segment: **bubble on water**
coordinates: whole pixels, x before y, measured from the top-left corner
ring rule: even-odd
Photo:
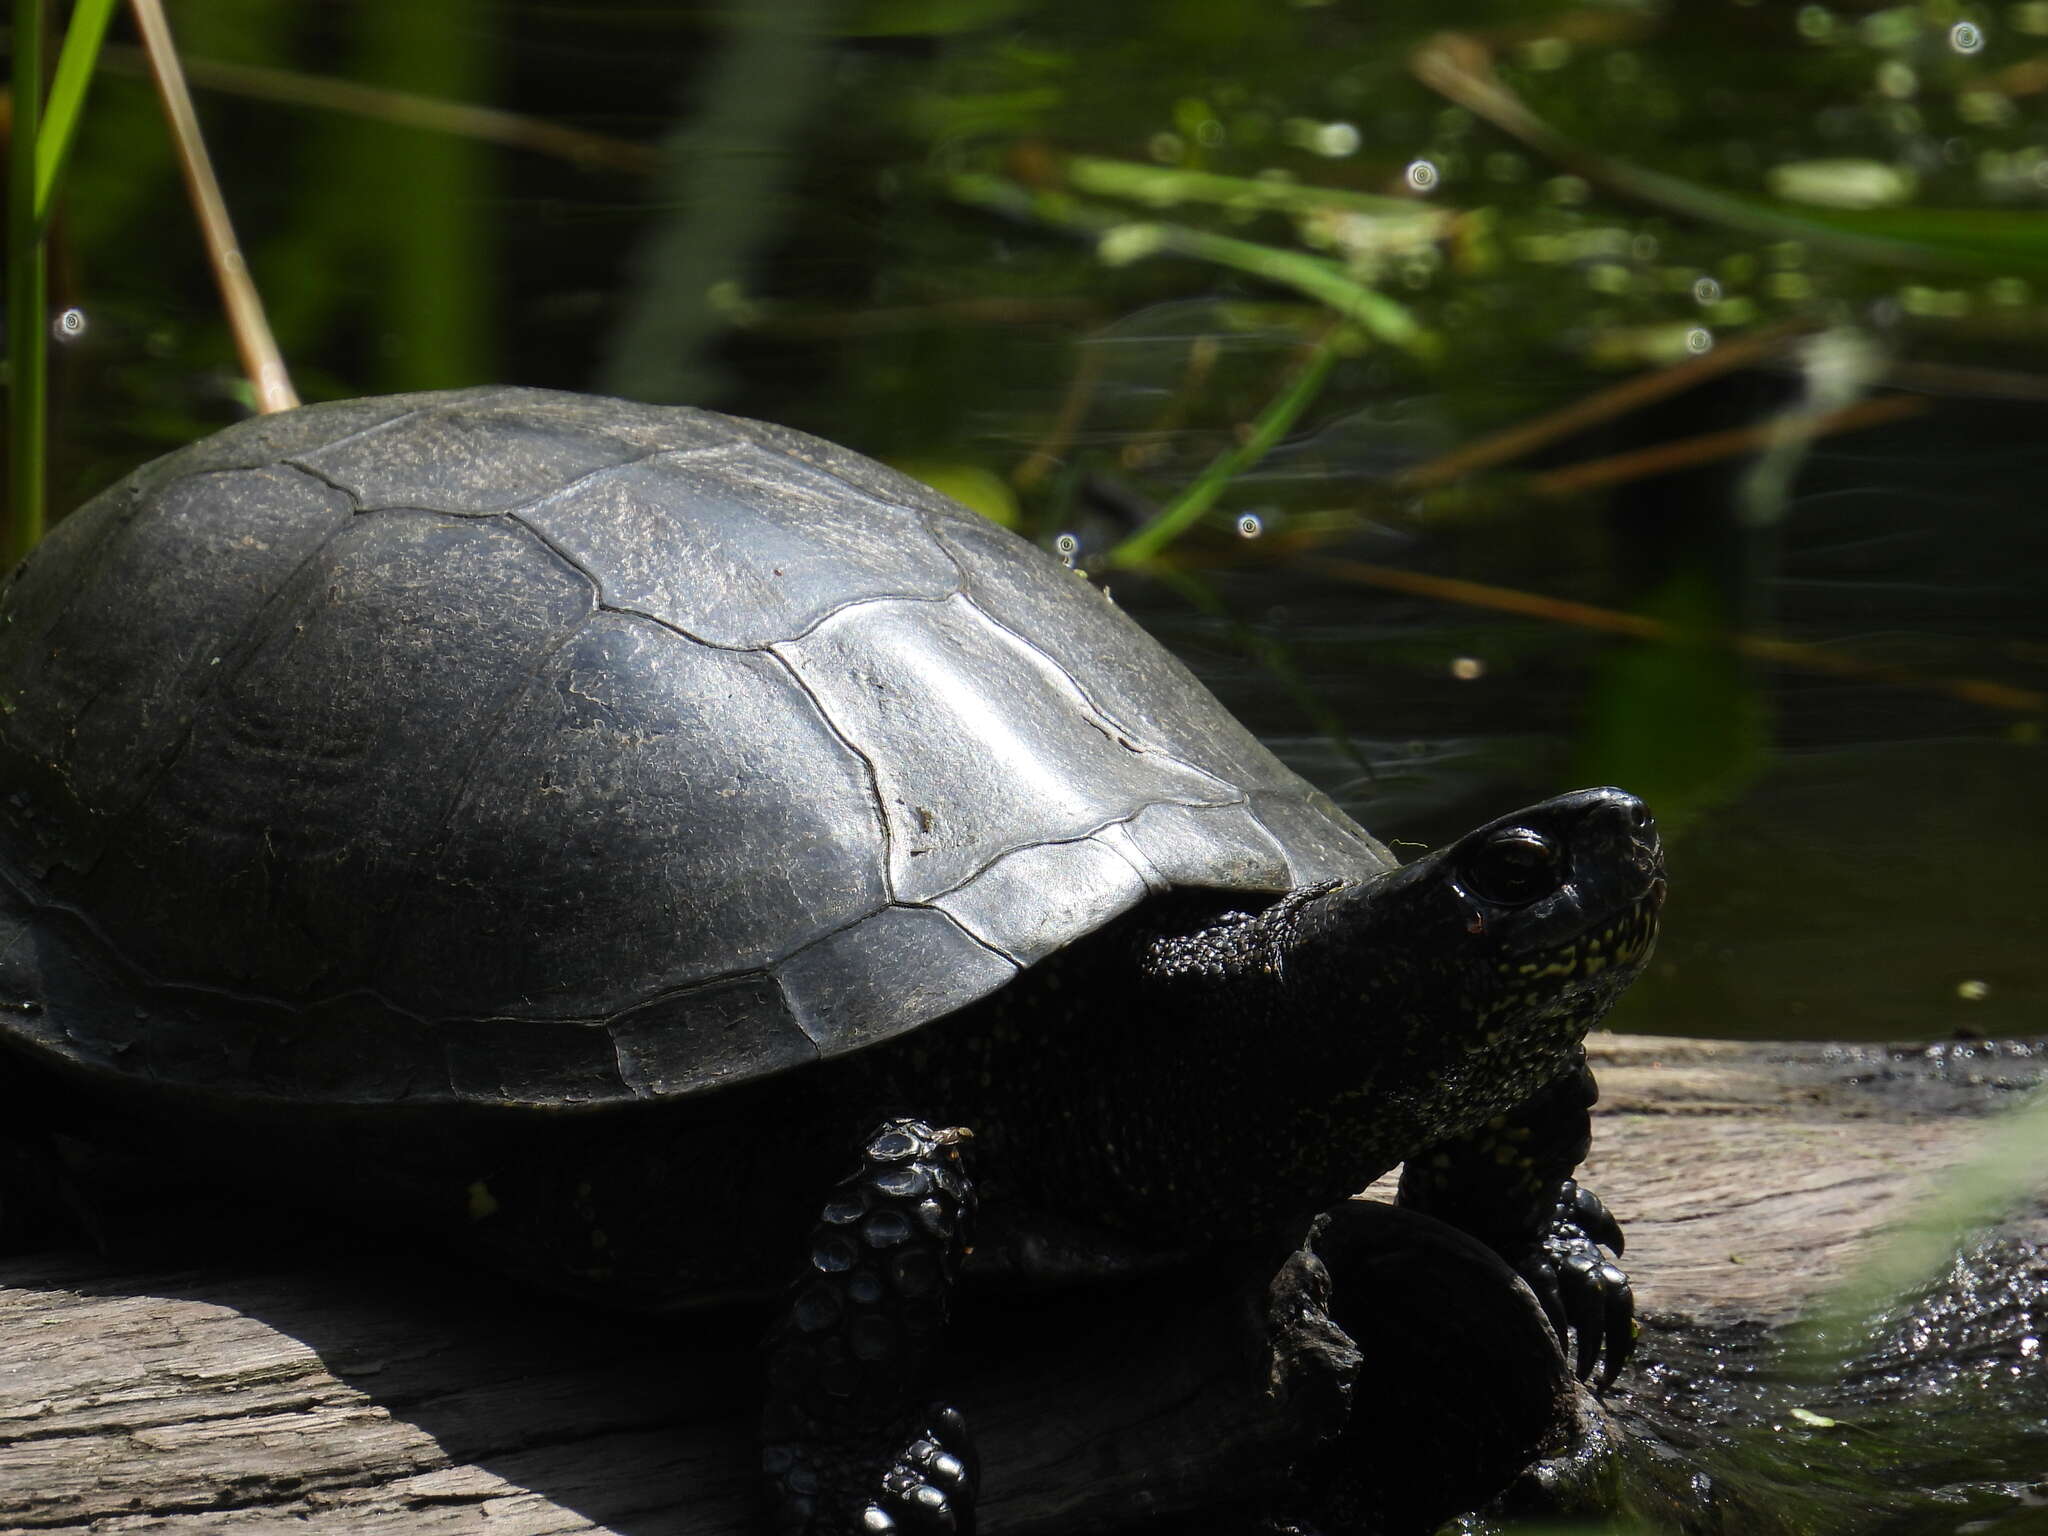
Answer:
[[[1429,191],[1439,183],[1440,175],[1437,165],[1426,159],[1417,159],[1406,166],[1405,177],[1408,184],[1417,191]]]
[[[1712,332],[1704,327],[1693,327],[1686,332],[1685,345],[1688,352],[1694,355],[1702,355],[1710,351],[1715,343]]]
[[[1236,528],[1240,537],[1247,539],[1257,538],[1263,531],[1262,520],[1255,514],[1246,513],[1240,516],[1237,521]]]
[[[1982,50],[1985,41],[1983,32],[1976,24],[1966,21],[1961,21],[1954,24],[1950,30],[1949,37],[1950,46],[1959,53],[1972,54]]]
[[[1721,300],[1723,293],[1720,283],[1711,276],[1704,276],[1695,281],[1692,287],[1692,294],[1698,304],[1705,305],[1715,304]]]
[[[1079,538],[1072,533],[1062,532],[1054,539],[1054,549],[1064,564],[1069,568],[1073,568],[1079,555],[1081,546]]]
[[[71,307],[59,312],[52,324],[52,334],[57,341],[68,342],[80,339],[88,330],[88,320],[85,312],[79,307]]]

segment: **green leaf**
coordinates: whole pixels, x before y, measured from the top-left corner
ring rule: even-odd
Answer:
[[[84,102],[116,0],[78,0],[63,43],[43,118],[35,127],[34,209],[38,231],[47,223],[55,190],[74,139]]]

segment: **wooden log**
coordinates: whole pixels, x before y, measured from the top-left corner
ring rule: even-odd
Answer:
[[[754,1318],[707,1317],[657,1325],[509,1294],[480,1276],[396,1249],[363,1247],[172,1270],[128,1267],[65,1252],[0,1265],[0,1531],[474,1533],[711,1533],[749,1530]],[[1272,1283],[1198,1288],[1175,1276],[1150,1277],[1082,1309],[1061,1298],[989,1306],[964,1335],[960,1380],[986,1456],[985,1533],[1109,1530],[1240,1502],[1255,1507],[1291,1496],[1289,1468],[1363,1401],[1377,1458],[1409,1481],[1468,1385],[1452,1362],[1387,1354],[1393,1342],[1429,1340],[1428,1311],[1458,1285],[1459,1328],[1509,1292],[1467,1256],[1375,1268],[1361,1257],[1390,1213],[1351,1209],[1324,1242],[1352,1331],[1369,1333],[1366,1370],[1324,1312],[1315,1263],[1297,1257]],[[1629,1228],[1629,1261],[1654,1353],[1659,1322],[1778,1326],[1811,1301],[1891,1219],[1970,1154],[1986,1117],[2047,1061],[2037,1044],[1934,1049],[1740,1044],[1598,1036],[1593,1051],[1604,1092],[1587,1178]],[[1534,1316],[1524,1292],[1482,1325],[1514,1333]],[[1558,1383],[1525,1383],[1533,1405]],[[1501,1446],[1534,1421],[1501,1427]]]
[[[1604,1036],[1594,1040],[1593,1059],[1603,1094],[1586,1181],[1601,1192],[1628,1231],[1628,1267],[1647,1315],[1723,1325],[1784,1325],[1842,1279],[1876,1239],[1920,1200],[1938,1197],[1948,1176],[1975,1154],[1987,1135],[1986,1117],[2017,1102],[2048,1071],[2048,1041],[1944,1042],[1929,1046],[1752,1043]],[[2032,1218],[2015,1217],[2016,1226],[2032,1230]]]

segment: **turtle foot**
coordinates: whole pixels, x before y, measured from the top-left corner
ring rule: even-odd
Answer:
[[[769,1388],[763,1423],[764,1491],[772,1527],[788,1533],[950,1536],[972,1530],[975,1460],[962,1414],[948,1405],[914,1407],[938,1350],[962,1253],[962,1229],[975,1201],[959,1155],[968,1133],[901,1117],[881,1124],[867,1139],[857,1170],[833,1188],[810,1235],[805,1264],[786,1311],[767,1336]]]
[[[762,1456],[772,1529],[793,1536],[972,1536],[976,1481],[975,1457],[965,1421],[957,1409],[934,1404],[898,1437],[823,1437],[804,1442],[768,1444]]]
[[[1515,1267],[1535,1292],[1581,1379],[1603,1388],[1611,1384],[1628,1361],[1635,1344],[1634,1297],[1625,1272],[1609,1257],[1623,1251],[1623,1237],[1618,1224],[1597,1195],[1566,1179],[1538,1241],[1511,1259]]]

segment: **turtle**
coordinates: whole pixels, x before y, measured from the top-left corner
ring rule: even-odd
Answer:
[[[1040,548],[882,464],[798,431],[707,411],[508,386],[334,402],[244,421],[143,467],[65,519],[0,592],[0,1071],[15,1103],[88,1104],[143,1136],[203,1149],[225,1178],[287,1176],[309,1197],[435,1235],[527,1281],[652,1311],[768,1296],[760,1468],[766,1524],[780,1531],[951,1532],[971,1524],[977,1472],[966,1420],[941,1391],[944,1328],[958,1288],[977,1274],[1078,1278],[1184,1261],[1321,1211],[1400,1165],[1399,1201],[1482,1238],[1535,1286],[1580,1377],[1608,1382],[1631,1351],[1632,1306],[1615,1219],[1577,1180],[1595,1092],[1582,1041],[1650,955],[1666,884],[1654,820],[1620,789],[1579,789],[1500,818],[1406,864],[1270,752],[1096,584]]]

